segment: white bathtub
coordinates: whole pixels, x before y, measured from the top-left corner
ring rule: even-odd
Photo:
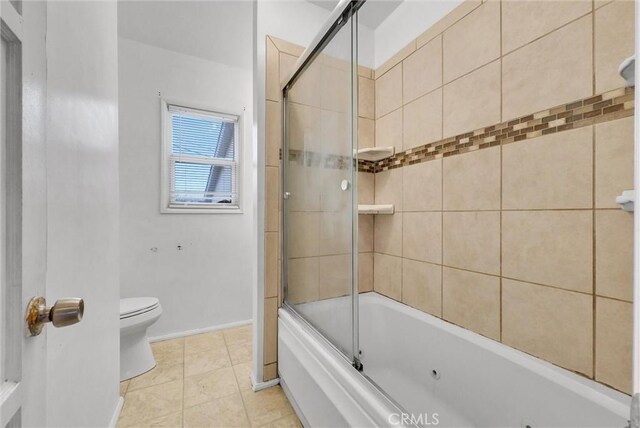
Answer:
[[[630,398],[626,395],[543,361],[374,293],[360,294],[360,343],[364,373],[359,373],[329,345],[287,308],[281,309],[279,319],[279,368],[281,380],[305,426],[320,427],[412,425],[412,417],[415,425],[446,427],[624,427],[628,418]],[[335,316],[334,305],[330,299],[309,304],[316,318],[326,316],[328,320]],[[377,384],[384,394],[370,382],[367,377]]]

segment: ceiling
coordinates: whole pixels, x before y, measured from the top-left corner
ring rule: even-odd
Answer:
[[[195,1],[191,0],[155,1],[119,0],[118,5],[118,26],[119,36],[166,49],[229,65],[248,69],[252,69],[252,1]]]
[[[364,6],[360,9],[358,18],[360,22],[371,29],[375,29],[401,4],[403,0],[367,0]],[[307,0],[307,1],[330,11],[332,11],[339,2],[339,0]]]

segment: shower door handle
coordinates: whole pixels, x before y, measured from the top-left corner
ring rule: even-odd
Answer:
[[[341,181],[341,186],[340,186],[343,191],[347,191],[348,190],[350,186],[350,182],[347,180],[345,179]]]

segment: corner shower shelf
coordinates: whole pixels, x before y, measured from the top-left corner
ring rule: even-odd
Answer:
[[[615,200],[617,204],[619,204],[624,211],[633,212],[635,203],[635,194],[634,190],[624,190],[621,195],[617,196]]]
[[[635,55],[624,60],[619,67],[619,74],[624,78],[627,83],[629,87],[635,86]]]
[[[366,148],[358,149],[357,152],[358,159],[369,161],[373,161],[373,162],[388,158],[395,154],[395,147],[375,147],[373,148]]]
[[[394,204],[386,204],[370,205],[358,204],[358,214],[394,214]]]

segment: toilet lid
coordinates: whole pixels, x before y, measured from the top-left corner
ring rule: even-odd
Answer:
[[[152,297],[137,297],[135,298],[125,298],[120,300],[120,318],[123,318],[150,311],[159,305],[159,299]]]

